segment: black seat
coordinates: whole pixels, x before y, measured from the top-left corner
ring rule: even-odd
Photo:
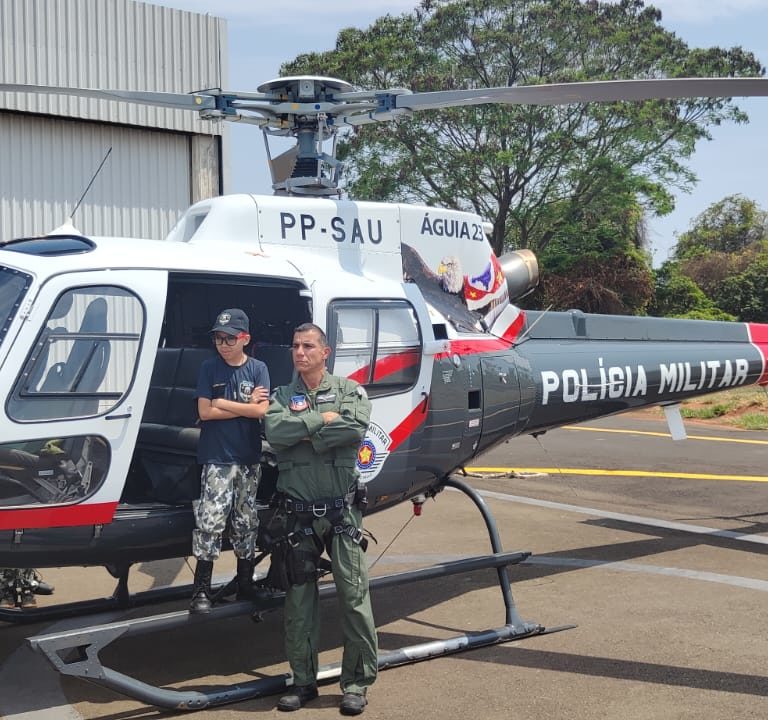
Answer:
[[[129,502],[149,501],[170,504],[184,504],[198,498],[200,490],[200,471],[196,458],[199,433],[196,396],[197,379],[202,362],[213,356],[213,350],[208,348],[159,348],[157,353],[146,404],[140,427],[136,449],[122,501]]]
[[[140,447],[150,448],[165,452],[195,455],[199,438],[199,433],[196,395],[197,379],[200,368],[205,360],[213,356],[213,350],[206,348],[160,348],[157,354],[147,401],[141,423],[138,441]]]

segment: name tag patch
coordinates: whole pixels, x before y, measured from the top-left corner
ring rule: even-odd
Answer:
[[[336,393],[327,393],[325,394],[317,394],[316,399],[317,403],[335,402],[336,398]]]
[[[291,411],[299,412],[308,409],[308,404],[307,399],[305,395],[296,395],[291,397],[289,407]]]

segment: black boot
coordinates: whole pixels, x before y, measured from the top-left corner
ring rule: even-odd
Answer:
[[[193,614],[205,614],[211,611],[211,580],[214,561],[198,560],[195,571],[193,593],[190,605],[189,612]]]
[[[253,587],[253,576],[255,565],[254,560],[249,559],[237,558],[237,600],[253,600],[255,597]]]
[[[46,582],[41,578],[40,574],[35,571],[33,573],[33,579],[31,583],[31,592],[38,595],[52,595],[55,587]]]

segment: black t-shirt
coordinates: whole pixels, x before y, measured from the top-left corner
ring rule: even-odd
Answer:
[[[261,420],[242,417],[236,417],[231,419],[202,421],[197,457],[199,463],[232,464],[253,464],[259,462],[261,450]],[[250,356],[243,365],[236,367],[228,365],[219,355],[204,362],[199,372],[196,397],[211,399],[221,398],[239,402],[249,402],[253,388],[259,386],[271,389],[267,366],[262,362]]]

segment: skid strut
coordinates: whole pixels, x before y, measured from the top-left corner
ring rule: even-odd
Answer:
[[[214,606],[208,615],[190,615],[186,610],[28,638],[28,642],[36,650],[44,654],[59,672],[90,681],[150,705],[172,710],[196,710],[279,693],[293,683],[289,673],[204,691],[177,690],[153,686],[104,666],[98,656],[102,649],[119,638],[270,610],[284,603],[284,593],[274,593],[257,602],[236,602]],[[492,568],[496,568],[505,604],[506,622],[502,627],[458,635],[442,640],[431,641],[380,653],[377,667],[382,670],[481,647],[559,631],[575,627],[570,625],[549,628],[521,620],[516,610],[509,583],[508,566],[524,561],[531,553],[523,551],[503,553],[495,521],[481,496],[467,484],[455,478],[446,478],[444,484],[468,494],[480,510],[487,526],[493,550],[492,554],[453,561],[421,569],[372,578],[370,584],[371,591],[421,581]],[[317,678],[320,683],[332,682],[340,676],[340,662],[320,667]],[[320,598],[336,595],[336,585],[327,583],[320,586]]]

